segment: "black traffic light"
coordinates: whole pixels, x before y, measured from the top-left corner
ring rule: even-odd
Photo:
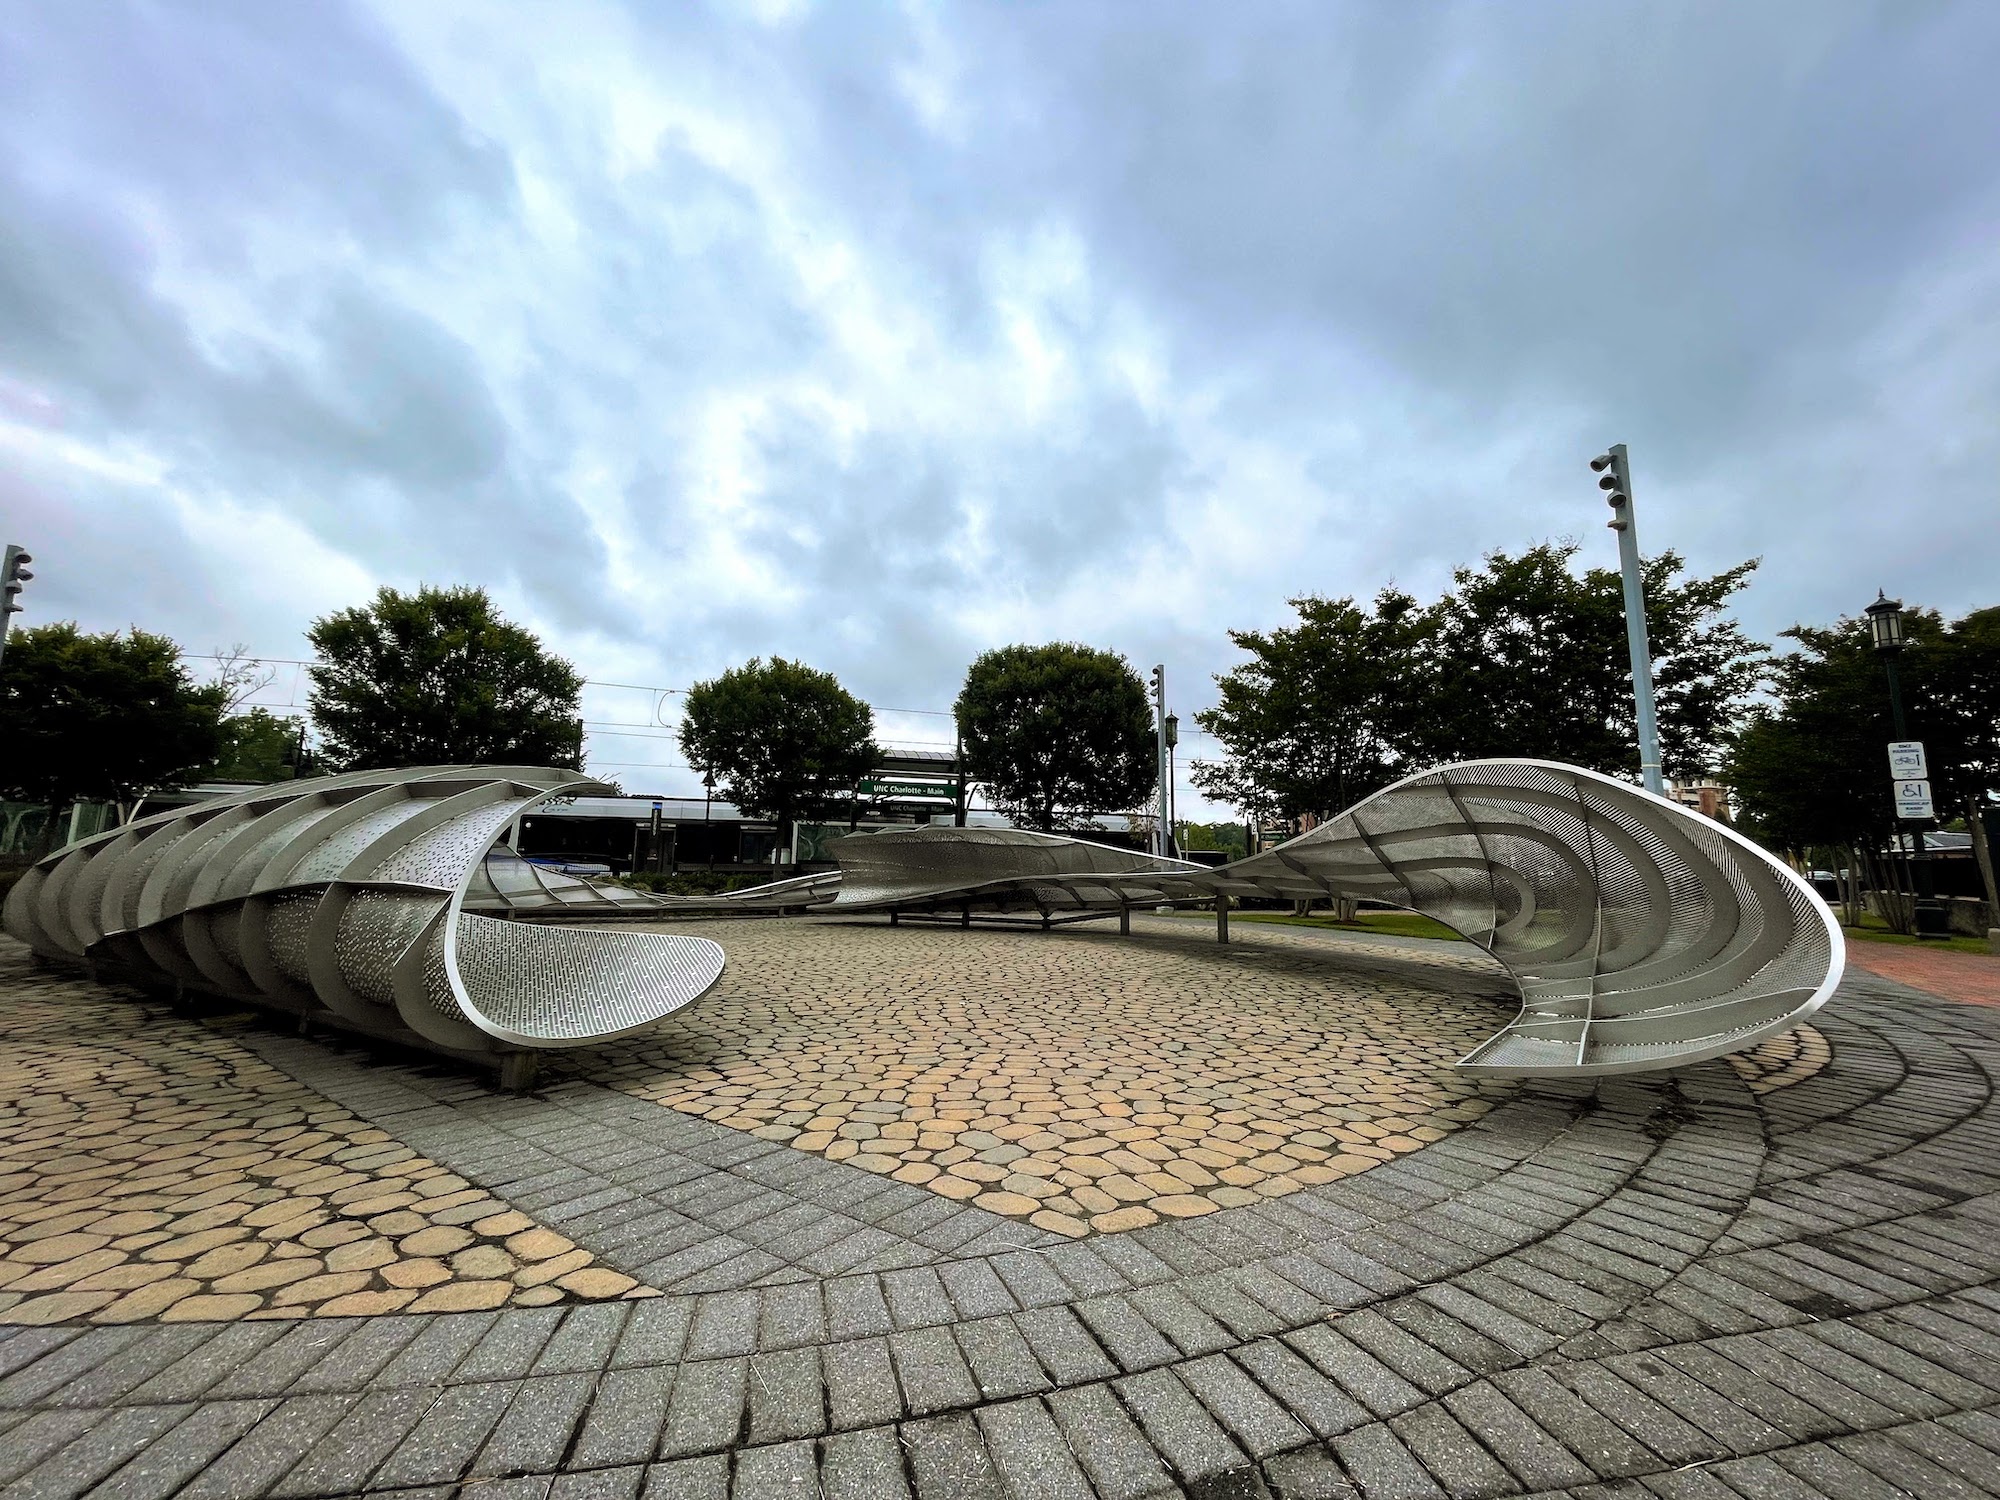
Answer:
[[[0,594],[4,594],[4,607],[0,614],[10,615],[23,609],[16,601],[25,583],[35,576],[25,565],[32,561],[31,555],[18,545],[10,544],[6,547],[4,565],[0,567]]]
[[[1611,529],[1623,531],[1629,524],[1629,512],[1624,508],[1629,505],[1631,492],[1626,450],[1623,444],[1614,445],[1605,453],[1591,460],[1590,468],[1599,474],[1598,484],[1614,511],[1614,518],[1609,524]]]
[[[1151,676],[1153,692],[1156,702],[1164,703],[1164,665],[1155,665],[1151,671]]]

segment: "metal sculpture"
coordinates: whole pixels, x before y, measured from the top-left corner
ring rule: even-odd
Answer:
[[[524,1081],[533,1050],[588,1045],[650,1025],[706,993],[722,973],[723,953],[714,942],[685,936],[527,926],[466,909],[469,903],[505,913],[509,904],[486,877],[487,852],[521,814],[550,799],[611,791],[568,770],[466,766],[356,773],[257,789],[145,818],[52,854],[25,873],[4,906],[5,929],[51,960],[83,961],[136,978],[262,1003],[460,1056],[507,1062],[502,1075]],[[484,902],[466,900],[475,879],[485,883]]]
[[[1039,834],[928,827],[852,836],[833,845],[844,882],[824,911],[943,915],[1032,910],[1048,921],[1162,902],[1217,901],[1239,896],[1368,898],[1430,915],[1488,952],[1508,970],[1524,998],[1519,1017],[1460,1063],[1466,1069],[1509,1076],[1577,1076],[1669,1068],[1733,1052],[1798,1024],[1831,996],[1844,967],[1844,942],[1831,913],[1800,877],[1732,830],[1633,786],[1580,768],[1525,759],[1458,764],[1407,778],[1282,846],[1214,870]]]
[[[1796,1025],[1830,997],[1844,966],[1844,942],[1830,912],[1800,877],[1728,828],[1615,779],[1556,763],[1511,760],[1462,763],[1408,778],[1286,844],[1217,869],[1026,831],[922,826],[848,836],[832,845],[840,870],[713,897],[675,898],[595,884],[534,867],[494,843],[520,814],[555,797],[605,790],[564,770],[452,767],[348,775],[248,792],[141,820],[48,857],[25,874],[5,905],[5,928],[48,957],[115,965],[142,978],[256,1000],[473,1057],[586,1044],[647,1026],[693,1001],[720,977],[722,949],[696,937],[544,926],[548,923],[799,912],[939,917],[1031,913],[1043,924],[1115,914],[1158,903],[1227,905],[1235,897],[1371,899],[1423,912],[1457,931],[1504,965],[1523,996],[1520,1014],[1460,1066],[1507,1076],[1575,1076],[1669,1068],[1732,1052]]]

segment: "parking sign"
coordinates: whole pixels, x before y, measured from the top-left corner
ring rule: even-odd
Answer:
[[[1888,747],[1893,779],[1900,781],[1925,779],[1928,775],[1924,745],[1920,742],[1890,742]]]
[[[1898,817],[1906,819],[1926,819],[1934,816],[1931,789],[1928,780],[1917,779],[1913,780],[1900,780],[1895,783],[1895,798]]]

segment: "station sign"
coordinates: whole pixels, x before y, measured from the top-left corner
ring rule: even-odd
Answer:
[[[860,780],[857,789],[859,794],[866,797],[897,799],[931,799],[955,801],[959,788],[955,782],[926,782],[872,779]]]
[[[1934,817],[1934,812],[1930,782],[1925,779],[1900,780],[1895,783],[1895,802],[1898,817],[1904,819],[1926,819]]]
[[[1928,773],[1924,746],[1921,742],[1909,741],[1905,742],[1889,742],[1888,749],[1892,778],[1898,781],[1927,779]]]

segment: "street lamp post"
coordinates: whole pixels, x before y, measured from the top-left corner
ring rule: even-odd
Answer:
[[[1640,754],[1642,783],[1648,792],[1661,797],[1665,792],[1656,715],[1640,555],[1637,542],[1627,449],[1618,443],[1590,462],[1591,469],[1600,475],[1598,483],[1615,515],[1608,525],[1618,534],[1623,594],[1635,704],[1636,730]]]
[[[1174,819],[1177,815],[1177,789],[1174,783],[1174,771],[1175,751],[1178,741],[1178,716],[1169,712],[1165,720],[1165,742],[1167,749],[1167,823],[1167,845],[1164,852],[1170,857],[1179,857]]]
[[[1907,743],[1909,738],[1897,664],[1906,643],[1900,601],[1891,601],[1878,589],[1878,599],[1866,608],[1874,648],[1883,657],[1888,683],[1895,740]],[[1946,938],[1949,934],[1949,917],[1936,897],[1931,855],[1926,845],[1922,818],[1912,822],[1912,876],[1915,887],[1914,926],[1919,938]]]

